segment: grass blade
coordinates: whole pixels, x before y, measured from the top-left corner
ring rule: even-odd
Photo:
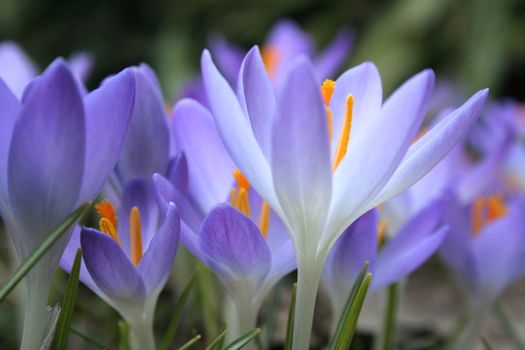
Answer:
[[[91,206],[91,203],[85,203],[78,208],[65,218],[64,221],[48,234],[44,240],[29,256],[18,268],[0,290],[0,302],[2,302],[32,268],[45,254],[63,234],[65,234],[78,219],[86,213]]]
[[[295,305],[296,295],[297,285],[295,282],[294,284],[291,291],[291,302],[288,316],[285,343],[284,350],[291,350],[292,348],[293,336],[293,330],[295,311]]]
[[[76,299],[82,258],[82,250],[78,248],[75,258],[66,289],[61,307],[61,310],[56,329],[53,347],[54,350],[62,350],[66,349],[68,337]]]
[[[205,350],[222,350],[224,344],[226,333],[227,335],[227,330],[224,330],[211,344],[207,346]]]
[[[162,340],[159,350],[169,350],[171,344],[175,336],[179,323],[182,311],[187,301],[191,290],[198,274],[197,268],[193,273],[188,282],[181,293],[174,310],[174,313],[167,330]]]
[[[129,344],[130,330],[129,326],[125,321],[121,320],[118,322],[119,334],[119,350],[131,350],[130,343]]]
[[[179,348],[178,350],[186,350],[188,349],[198,341],[201,339],[201,334],[197,335],[191,339]]]
[[[75,335],[89,343],[96,346],[101,349],[110,349],[92,336],[90,335],[89,335],[73,326],[70,327],[70,332]]]
[[[486,350],[491,350],[493,349],[486,339],[487,338],[481,337],[481,341],[483,345],[483,348]]]
[[[242,348],[260,334],[261,330],[260,328],[256,328],[237,339],[225,347],[223,350],[237,350]]]
[[[358,318],[371,280],[371,274],[366,272],[368,268],[368,262],[366,262],[359,274],[350,293],[344,309],[339,320],[335,332],[330,341],[328,348],[332,350],[343,349],[348,349],[350,347],[357,323]]]
[[[396,322],[397,312],[399,297],[399,286],[396,282],[388,287],[387,293],[387,297],[386,310],[384,310],[384,317],[382,329],[380,332],[379,345],[378,349],[383,350],[395,349],[396,326]]]

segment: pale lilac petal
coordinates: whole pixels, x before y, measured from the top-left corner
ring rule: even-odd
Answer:
[[[372,290],[379,290],[399,280],[412,272],[425,262],[438,248],[445,237],[448,227],[444,227],[442,224],[445,202],[436,200],[406,223],[391,241],[390,240],[379,253],[373,273]]]
[[[0,79],[2,79],[18,98],[21,98],[24,90],[31,80],[37,76],[37,69],[32,61],[18,44],[8,41],[0,43]]]
[[[182,195],[187,196],[189,191],[189,179],[188,166],[185,154],[181,152],[174,157],[170,160],[170,163],[168,169],[168,179],[173,185]]]
[[[305,59],[300,59],[290,71],[279,97],[281,116],[275,122],[274,127],[272,154],[272,170],[275,189],[281,206],[295,234],[305,235],[307,233],[318,235],[323,229],[329,206],[332,190],[332,176],[326,115],[319,88],[313,72],[313,66]]]
[[[250,123],[243,113],[236,96],[227,82],[221,75],[213,63],[210,55],[208,51],[204,51],[201,59],[202,73],[212,114],[219,132],[227,150],[235,163],[248,179],[253,186],[266,200],[270,202],[274,210],[278,210],[278,204],[272,184],[271,171],[267,161],[253,134]]]
[[[485,292],[489,294],[488,298],[496,298],[503,290],[507,286],[512,282],[523,275],[525,266],[525,214],[525,204],[522,198],[516,198],[510,203],[508,215],[488,225],[473,242],[473,250],[480,275],[480,279]]]
[[[271,160],[271,143],[272,127],[275,120],[278,116],[278,109],[274,89],[266,71],[263,61],[259,52],[259,48],[255,45],[247,54],[241,66],[237,88],[238,93],[241,104],[245,109],[250,121],[252,129],[256,139],[267,159]]]
[[[80,201],[92,199],[100,190],[116,164],[119,158],[131,114],[135,93],[134,75],[132,69],[127,69],[104,82],[102,86],[86,96],[84,100],[86,111],[86,134],[87,138],[86,161],[86,171]]]
[[[363,126],[375,119],[379,117],[382,101],[382,84],[380,75],[376,66],[370,62],[365,62],[347,71],[336,80],[335,89],[330,104],[333,116],[333,125],[332,152],[334,152],[338,141],[340,131],[343,126],[346,110],[346,103],[347,97],[351,94],[354,98],[351,132],[351,138],[355,137],[363,130]]]
[[[82,81],[86,81],[91,73],[93,68],[94,59],[92,55],[86,52],[81,52],[71,56],[68,60],[71,69],[76,76]]]
[[[371,119],[363,126],[363,130],[354,137],[351,131],[348,152],[335,173],[334,180],[334,195],[330,212],[330,221],[333,232],[325,238],[329,242],[335,239],[355,218],[374,206],[366,205],[384,185],[388,180],[401,161],[408,147],[413,140],[423,120],[434,83],[434,73],[430,70],[426,70],[410,79],[394,92],[390,98],[386,101],[377,117]]]
[[[180,226],[180,220],[177,208],[171,203],[164,221],[148,246],[137,268],[145,285],[147,294],[151,294],[161,289],[166,282],[171,272],[174,262],[179,242]]]
[[[263,280],[271,267],[271,255],[264,238],[255,224],[247,217],[229,205],[220,204],[212,209],[202,224],[199,236],[201,248],[210,267],[223,278],[230,280],[248,279],[257,283]]]
[[[354,33],[346,28],[342,28],[333,40],[329,43],[327,47],[315,60],[315,67],[318,78],[321,79],[331,78],[341,67],[349,55],[355,39]]]
[[[168,122],[163,100],[158,88],[142,67],[134,69],[135,97],[131,118],[116,170],[120,180],[124,183],[138,177],[149,179],[155,173],[166,173],[169,160],[169,148],[170,144]]]
[[[117,243],[107,235],[93,229],[83,228],[81,234],[81,246],[86,267],[92,278],[100,290],[110,298],[119,301],[141,302],[145,296],[145,287],[141,277],[131,262]]]
[[[23,233],[28,235],[27,249],[31,250],[34,244],[73,210],[78,200],[84,171],[85,137],[85,118],[83,105],[74,77],[63,61],[57,60],[46,70],[27,98],[13,129],[8,161],[7,176],[10,204]]]
[[[418,141],[410,147],[405,157],[397,169],[388,182],[372,202],[369,206],[374,206],[399,193],[416,182],[422,177],[431,169],[464,137],[478,117],[488,94],[488,90],[482,90],[469,99],[466,103],[452,113],[427,133]]]
[[[227,200],[234,180],[233,173],[235,166],[223,144],[211,115],[204,107],[194,100],[186,99],[177,103],[173,112],[172,127],[172,132],[178,151],[184,152],[188,164],[189,178],[189,191],[198,203],[203,213],[207,212],[217,203]]]

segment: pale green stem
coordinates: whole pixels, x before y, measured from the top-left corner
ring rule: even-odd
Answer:
[[[52,276],[48,272],[48,266],[42,266],[46,264],[45,260],[38,263],[26,277],[25,303],[23,332],[20,350],[39,350],[47,333],[51,314],[48,307],[48,297],[49,291],[52,281]]]
[[[379,340],[376,348],[379,350],[384,350],[395,349],[395,341],[397,326],[397,311],[399,300],[399,286],[396,282],[387,288],[386,303],[384,313],[384,317],[383,321],[382,328],[379,333]]]
[[[455,350],[468,350],[475,349],[476,345],[480,340],[480,332],[483,325],[483,321],[487,310],[484,308],[475,308],[470,312],[470,317],[466,326],[462,333],[459,336],[453,348]]]
[[[136,322],[130,323],[129,326],[130,326],[129,343],[132,350],[139,350],[148,349],[155,350],[156,348],[154,335],[153,328],[153,322],[152,318],[148,317],[144,317]]]
[[[293,350],[304,350],[309,349],[310,340],[312,328],[316,298],[320,280],[321,274],[325,260],[325,258],[309,259],[306,257],[298,258],[298,273],[295,312],[293,339]]]
[[[230,343],[248,332],[253,330],[256,328],[257,314],[251,300],[241,300],[237,299],[235,303],[231,297],[227,297],[225,308],[225,314],[227,325],[226,343]],[[248,350],[256,349],[255,342],[251,342],[244,347]]]

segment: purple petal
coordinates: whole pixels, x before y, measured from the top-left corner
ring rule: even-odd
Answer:
[[[170,203],[167,214],[162,225],[160,227],[158,232],[154,235],[140,262],[137,269],[142,278],[145,285],[147,294],[151,294],[155,291],[161,289],[166,282],[173,266],[179,242],[180,226],[180,220],[178,211],[174,204]]]
[[[469,99],[466,103],[452,113],[432,129],[410,148],[401,164],[381,191],[371,205],[376,205],[395,195],[413,184],[427,173],[433,167],[464,137],[478,117],[482,107],[487,97],[488,90],[482,90]]]
[[[278,117],[277,104],[273,87],[269,78],[258,48],[255,45],[248,53],[243,61],[239,75],[239,80],[237,88],[239,98],[244,107],[249,118],[256,139],[264,153],[267,159],[271,159],[271,134],[274,121]]]
[[[203,212],[207,212],[217,203],[227,200],[234,180],[233,173],[235,166],[223,144],[214,123],[213,118],[207,110],[194,100],[185,99],[177,103],[173,112],[172,127],[173,137],[177,145],[177,150],[184,152],[188,162],[189,180],[189,191],[198,203]]]
[[[402,227],[400,231],[380,252],[377,259],[373,274],[373,278],[371,289],[378,290],[383,288],[399,280],[412,272],[425,262],[438,248],[445,237],[448,228],[441,225],[445,202],[441,201],[436,201],[428,206]]]
[[[331,288],[337,289],[344,285],[346,290],[342,293],[347,295],[354,282],[367,260],[369,263],[369,270],[371,270],[375,263],[377,252],[377,237],[378,215],[376,210],[371,210],[363,215],[347,228],[341,236],[336,242],[331,251],[324,268],[323,278],[327,281]]]
[[[199,236],[201,248],[210,267],[224,278],[233,280],[246,279],[257,282],[262,281],[271,267],[271,255],[262,233],[251,220],[229,205],[220,204],[212,209],[202,224]]]
[[[183,196],[187,196],[189,191],[189,181],[188,166],[185,154],[181,152],[169,161],[170,163],[168,169],[168,179],[173,185]]]
[[[19,45],[13,42],[2,42],[0,45],[0,77],[9,87],[17,97],[20,98],[24,90],[31,80],[37,76],[37,70],[34,64]]]
[[[487,226],[477,238],[474,238],[472,247],[480,275],[480,279],[483,286],[489,294],[489,298],[496,298],[503,290],[507,286],[512,282],[523,275],[525,266],[524,258],[525,256],[525,217],[523,214],[525,211],[525,204],[522,198],[516,198],[510,203],[508,215]]]
[[[331,42],[329,43],[327,48],[319,55],[315,61],[315,65],[317,76],[321,79],[330,78],[337,72],[348,57],[355,39],[354,33],[346,28],[343,28]]]
[[[140,275],[119,245],[110,237],[94,229],[83,228],[81,234],[81,246],[86,267],[98,288],[110,298],[120,301],[142,302],[146,294],[145,287]]]
[[[435,78],[432,71],[426,70],[411,78],[393,93],[383,106],[378,116],[369,120],[360,132],[354,138],[351,134],[347,153],[336,172],[334,178],[334,200],[332,204],[331,219],[335,223],[334,232],[338,233],[351,223],[354,217],[373,207],[366,205],[384,185],[397,167],[420,126],[425,114]],[[330,236],[326,238],[330,240],[337,238]]]
[[[326,115],[319,88],[313,73],[313,68],[307,60],[300,59],[290,71],[280,95],[281,114],[274,125],[272,156],[272,167],[274,184],[280,204],[294,230],[301,233],[310,232],[317,234],[322,231],[329,206],[332,190],[332,176]]]
[[[156,233],[158,227],[159,211],[153,187],[151,182],[143,179],[138,178],[127,183],[123,190],[122,197],[122,202],[118,210],[118,227],[119,237],[124,251],[129,254],[130,244],[130,222],[129,224],[131,208],[136,207],[139,209],[142,232],[142,243],[144,248],[148,246]]]
[[[382,102],[382,84],[378,69],[373,63],[367,62],[348,70],[337,79],[330,105],[333,115],[333,127],[334,133],[332,141],[332,152],[334,152],[338,141],[338,133],[343,127],[346,110],[346,101],[349,94],[353,95],[354,99],[351,132],[351,138],[355,137],[363,130],[363,126],[375,119],[378,118]]]
[[[119,158],[131,114],[135,93],[134,75],[132,69],[127,69],[111,78],[106,80],[102,86],[85,97],[84,101],[87,115],[86,122],[87,139],[86,162],[86,172],[82,189],[81,202],[92,198],[98,193],[113,169]]]
[[[35,236],[30,241],[36,242],[76,207],[81,186],[84,170],[85,138],[85,119],[82,101],[73,75],[61,60],[57,60],[45,71],[28,96],[13,129],[8,161],[7,180],[9,191],[10,204],[20,225],[25,226],[24,233]]]
[[[213,55],[216,59],[217,65],[223,75],[227,80],[231,86],[235,85],[238,73],[243,59],[244,53],[242,49],[226,41],[223,37],[215,35],[210,40],[210,49]]]
[[[82,81],[86,81],[91,73],[92,72],[94,60],[92,55],[86,52],[81,52],[71,56],[68,60],[71,69],[78,78]]]
[[[125,183],[132,179],[139,177],[148,179],[155,173],[166,173],[169,160],[169,148],[170,144],[168,123],[163,101],[158,89],[141,67],[134,69],[135,87],[135,99],[131,118],[117,167],[117,172],[122,182]]]
[[[208,51],[204,51],[201,60],[203,78],[206,88],[211,111],[220,135],[230,155],[234,162],[245,175],[256,190],[271,203],[274,209],[278,208],[277,200],[273,188],[271,180],[271,171],[268,163],[252,132],[251,126],[244,114],[238,101],[236,96],[227,82],[221,75],[213,63]]]
[[[1,166],[0,173],[0,182],[1,202],[4,202],[1,206],[6,207],[8,199],[7,174],[7,169],[9,150],[13,129],[21,108],[21,106],[16,97],[10,90],[4,82],[0,78],[0,162]]]

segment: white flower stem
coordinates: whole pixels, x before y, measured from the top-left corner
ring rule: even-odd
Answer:
[[[36,350],[40,349],[48,329],[51,313],[48,308],[48,296],[52,280],[52,276],[48,276],[47,267],[42,265],[41,260],[26,277],[24,321],[21,344],[20,350]]]
[[[246,300],[247,304],[237,299],[236,302],[230,297],[226,298],[225,315],[228,331],[226,335],[226,342],[229,343],[237,339],[248,332],[256,328],[257,315],[254,307],[252,304],[251,300]],[[244,347],[248,350],[256,348],[255,343],[252,341]]]
[[[298,255],[298,274],[296,298],[293,340],[293,350],[304,350],[309,349],[310,340],[312,328],[316,298],[321,274],[325,260],[324,258],[310,259],[309,256],[300,258]]]
[[[130,328],[129,341],[130,346],[132,350],[137,350],[148,349],[155,350],[156,348],[154,335],[153,328],[153,320],[149,317],[145,317],[147,318],[142,318],[139,322],[129,323]]]

